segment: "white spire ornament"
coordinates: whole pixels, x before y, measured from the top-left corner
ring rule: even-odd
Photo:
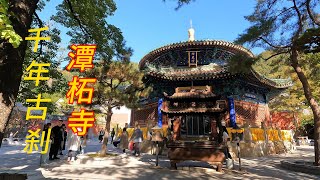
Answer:
[[[190,20],[190,27],[188,31],[189,38],[188,41],[195,41],[195,35],[194,37],[195,31],[192,26],[192,20]]]

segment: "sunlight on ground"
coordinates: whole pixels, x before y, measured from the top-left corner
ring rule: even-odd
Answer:
[[[22,165],[24,166],[18,166],[11,169],[13,170],[20,170],[25,168],[29,166],[27,165]]]
[[[86,155],[92,158],[99,157],[114,157],[118,156],[118,154],[106,153],[108,154],[104,155],[97,153],[93,153],[95,154],[88,154]]]

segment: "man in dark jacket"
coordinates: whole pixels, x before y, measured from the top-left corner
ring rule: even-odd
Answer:
[[[61,143],[63,139],[62,136],[63,138],[62,132],[61,130],[63,121],[61,119],[58,123],[58,125],[54,126],[51,131],[52,136],[53,140],[53,142],[51,146],[49,156],[49,160],[59,159],[61,159],[57,157],[60,146],[61,148]]]
[[[63,126],[64,132],[64,139],[63,146],[62,150],[65,150],[66,143],[67,139],[67,135],[66,126],[65,125]]]
[[[51,123],[47,123],[44,127],[43,131],[45,132],[44,140],[46,141],[48,133],[49,128],[51,128]]]

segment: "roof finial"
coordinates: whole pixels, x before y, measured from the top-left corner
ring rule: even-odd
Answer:
[[[192,26],[192,20],[190,20],[190,27],[188,31],[189,36],[189,40],[187,41],[194,41],[195,39],[195,35],[194,37],[195,31]]]

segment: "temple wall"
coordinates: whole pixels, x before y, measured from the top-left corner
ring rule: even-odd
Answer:
[[[293,139],[293,132],[289,130],[272,129],[266,128],[263,129],[259,128],[245,128],[237,129],[227,128],[228,132],[230,135],[230,142],[228,142],[228,146],[233,158],[234,157],[237,157],[237,143],[232,142],[233,138],[236,133],[242,133],[244,138],[240,142],[240,149],[241,149],[240,153],[241,157],[255,157],[264,156],[272,154],[279,154],[294,151],[295,149],[295,143]]]
[[[283,111],[285,112],[275,112],[271,113],[271,117],[267,123],[266,122],[267,126],[272,127],[278,127],[281,129],[288,129],[286,130],[295,129],[300,123],[300,122],[297,116],[294,115],[294,112],[289,112]]]
[[[148,123],[148,121],[156,122],[158,118],[158,113],[157,109],[158,103],[154,103],[146,105],[145,106],[144,108],[136,109],[132,110],[131,116],[131,120],[130,125],[132,127],[134,126],[135,122],[138,122],[141,127],[146,127]]]
[[[269,109],[267,104],[261,104],[250,102],[243,101],[239,100],[235,100],[234,103],[235,104],[236,120],[238,126],[241,127],[245,124],[245,122],[249,123],[251,127],[261,127],[261,123],[266,121],[268,120],[270,116]],[[229,125],[229,115],[227,115],[226,118],[227,125]]]
[[[270,118],[270,114],[269,109],[267,104],[263,104],[259,103],[249,102],[241,100],[235,100],[236,121],[238,126],[242,128],[245,123],[245,122],[249,123],[251,127],[261,127],[261,123],[264,122],[269,122]],[[137,122],[139,123],[141,127],[146,127],[148,122],[148,121],[157,122],[158,116],[157,108],[158,104],[157,103],[153,103],[151,104],[145,105],[145,107],[144,108],[132,110],[130,126],[134,126],[134,123]],[[226,113],[225,120],[228,127],[229,125],[229,113],[230,112]],[[166,116],[163,116],[163,124],[167,124],[167,121]]]

